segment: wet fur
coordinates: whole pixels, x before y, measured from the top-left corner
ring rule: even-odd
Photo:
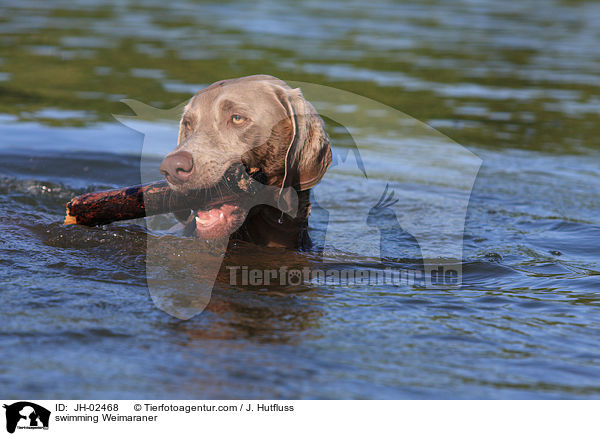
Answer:
[[[240,161],[250,168],[259,168],[266,176],[268,185],[280,187],[292,187],[298,192],[299,206],[297,215],[293,218],[270,206],[262,205],[252,208],[242,226],[230,236],[230,240],[242,240],[260,245],[293,248],[309,248],[310,240],[307,230],[310,207],[310,190],[323,176],[331,162],[331,152],[328,138],[322,121],[313,107],[304,98],[299,89],[292,89],[284,82],[272,76],[261,75],[220,81],[198,92],[186,107],[180,125],[177,151],[186,150],[192,154],[195,168],[202,168],[202,171],[196,171],[187,183],[173,188],[183,190],[215,185],[232,163]],[[234,127],[227,121],[235,111],[241,111],[252,121],[243,128]]]

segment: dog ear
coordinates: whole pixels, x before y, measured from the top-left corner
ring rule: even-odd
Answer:
[[[325,131],[323,121],[311,104],[305,100],[299,88],[293,89],[286,89],[280,88],[280,92],[277,93],[280,100],[286,109],[292,122],[293,130],[292,140],[287,149],[285,159],[285,171],[283,179],[282,188],[291,186],[300,191],[311,189],[319,182],[331,164],[332,158],[329,139]]]

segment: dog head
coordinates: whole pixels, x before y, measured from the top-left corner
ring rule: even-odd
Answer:
[[[219,81],[198,92],[185,108],[180,124],[177,148],[164,158],[161,169],[174,190],[185,192],[218,186],[229,167],[241,163],[248,169],[259,169],[266,177],[266,184],[282,188],[291,186],[298,191],[308,190],[318,183],[331,163],[331,152],[328,138],[321,119],[312,105],[304,99],[300,89],[293,89],[279,79],[264,74],[242,78]],[[207,239],[224,236],[234,230],[244,220],[246,211],[241,210],[239,204],[223,203],[209,209],[196,212],[197,230],[198,235]]]

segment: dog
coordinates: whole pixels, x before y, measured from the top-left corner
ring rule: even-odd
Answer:
[[[211,204],[210,209],[191,211],[193,215],[175,214],[180,221],[195,225],[194,232],[199,238],[214,239],[229,236],[230,241],[244,241],[262,246],[309,249],[311,244],[307,229],[310,210],[310,190],[321,180],[332,161],[330,143],[323,121],[311,104],[304,99],[300,89],[293,89],[280,79],[266,75],[255,75],[235,79],[221,80],[199,91],[185,107],[180,123],[177,148],[166,156],[159,167],[173,190],[185,193],[218,186],[227,170],[236,164],[243,164],[248,171],[257,171],[264,175],[265,184],[282,190],[291,186],[298,194],[298,208],[295,214],[286,214],[277,208],[266,204],[257,205],[246,211],[242,202],[233,201]]]

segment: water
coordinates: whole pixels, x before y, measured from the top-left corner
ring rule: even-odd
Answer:
[[[253,2],[228,1],[219,3],[110,1],[4,2],[0,5],[0,321],[0,397],[14,398],[598,398],[600,393],[600,257],[598,112],[600,108],[600,5],[594,2],[564,1],[499,3],[491,1],[369,2]],[[201,87],[219,79],[266,72],[286,80],[324,84],[365,96],[427,123],[483,160],[467,208],[462,259],[462,287],[421,289],[413,286],[312,286],[265,289],[218,283],[204,313],[184,322],[157,309],[150,298],[145,277],[146,231],[136,223],[121,223],[101,228],[61,227],[66,201],[82,192],[139,183],[143,136],[115,121],[111,114],[131,114],[120,100],[129,97],[165,110],[176,106]],[[261,250],[251,255],[260,266],[318,264],[317,254]],[[372,132],[362,158],[378,164],[380,182],[402,159],[379,159],[378,150],[395,145]],[[359,124],[340,126],[328,121],[328,130],[338,153],[352,146],[347,133]],[[328,261],[364,268],[380,268],[357,255],[340,252]],[[387,264],[413,268],[419,256],[408,249]],[[361,181],[332,171],[333,180],[348,193]],[[339,236],[339,245],[359,248],[362,236],[349,232]],[[398,176],[405,189],[424,195],[432,189],[426,182],[410,184]],[[311,221],[313,235],[324,234],[324,217],[317,209]],[[362,218],[348,212],[344,225],[354,229]],[[347,198],[341,194],[329,206],[345,211]],[[248,261],[243,247],[232,256]],[[403,197],[399,205],[409,210],[411,203]]]

